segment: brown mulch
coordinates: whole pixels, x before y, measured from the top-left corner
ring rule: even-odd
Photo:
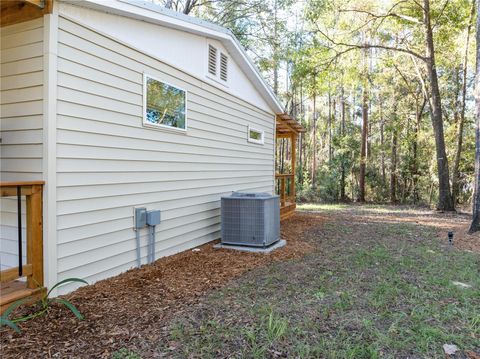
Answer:
[[[307,239],[308,230],[325,222],[327,217],[316,214],[298,214],[282,223],[282,238],[287,239],[287,246],[267,255],[214,249],[212,243],[201,246],[199,251],[188,251],[157,260],[154,264],[131,270],[120,275],[79,289],[65,297],[80,309],[86,320],[78,321],[66,308],[54,305],[46,315],[27,322],[20,325],[22,331],[19,335],[3,327],[0,331],[1,358],[109,358],[117,349],[126,348],[140,353],[145,357],[154,357],[154,347],[151,343],[158,343],[165,334],[168,321],[195,303],[210,290],[220,287],[229,281],[257,267],[272,263],[301,257],[315,248]],[[20,314],[28,314],[31,308],[20,309]]]

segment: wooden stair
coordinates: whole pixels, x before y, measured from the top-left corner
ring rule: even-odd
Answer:
[[[32,304],[36,302],[42,298],[46,293],[46,288],[27,288],[27,283],[23,281],[16,280],[8,282],[1,283],[0,290],[0,313],[2,313],[13,303],[18,300],[25,299],[25,304]]]
[[[296,207],[296,203],[292,202],[285,202],[285,204],[280,206],[280,220],[282,221],[292,216],[295,212]]]

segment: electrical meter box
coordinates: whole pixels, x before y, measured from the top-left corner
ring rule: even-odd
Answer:
[[[161,221],[160,210],[151,210],[146,212],[146,221],[147,225],[152,226],[154,226],[160,224]]]
[[[146,208],[142,207],[140,208],[135,208],[134,211],[134,229],[137,230],[142,228],[146,226],[147,222],[146,223],[147,217],[147,212]]]

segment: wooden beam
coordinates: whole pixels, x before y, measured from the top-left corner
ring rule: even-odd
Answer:
[[[2,0],[0,8],[0,26],[2,27],[32,20],[43,16],[43,15],[51,13],[53,8],[53,0]]]
[[[0,314],[4,312],[10,305],[16,301],[21,299],[25,300],[24,305],[33,304],[44,298],[46,294],[46,288],[36,288],[32,289],[24,288],[19,288],[6,294],[0,295]],[[13,283],[18,283],[17,281]]]
[[[3,283],[7,282],[20,278],[19,275],[19,270],[18,266],[13,268],[9,268],[0,272],[0,282]],[[31,264],[27,264],[22,266],[22,276],[30,276],[32,273],[32,266]]]
[[[21,186],[21,196],[29,196],[36,192],[41,192],[44,181],[36,181],[24,182],[21,181],[17,182],[0,182],[0,196],[2,197],[17,196],[17,188]]]
[[[27,278],[27,284],[28,288],[43,287],[44,280],[43,265],[43,227],[42,210],[43,206],[42,201],[42,185],[33,185],[33,194],[27,197],[26,205],[27,219],[27,263],[32,263],[32,275]]]
[[[15,187],[20,185],[21,186],[41,185],[45,185],[45,181],[2,181],[4,182],[0,182],[0,188],[5,187]]]
[[[42,9],[45,7],[45,0],[24,0],[26,4],[27,3],[28,3],[38,7]]]
[[[3,188],[3,186],[0,190],[0,196],[3,197],[12,197],[17,195],[17,187],[9,187]],[[30,196],[32,193],[32,188],[30,187],[21,187],[20,191],[22,196]]]
[[[302,132],[306,132],[306,129],[299,123],[293,118],[287,114],[278,114],[276,117],[276,134],[278,135],[284,133],[292,133],[297,134]]]
[[[293,176],[291,179],[291,183],[290,196],[292,196],[294,202],[295,202],[296,196],[295,191],[295,184],[296,164],[296,140],[297,138],[296,133],[292,133],[291,136],[291,167]]]

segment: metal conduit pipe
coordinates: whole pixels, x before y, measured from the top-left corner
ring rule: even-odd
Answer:
[[[137,266],[139,267],[141,266],[141,262],[140,245],[140,232],[138,228],[135,232],[136,234],[136,248],[137,262]]]
[[[137,264],[139,268],[141,265],[141,251],[140,230],[146,226],[148,226],[147,253],[147,263],[153,263],[155,259],[155,231],[156,225],[160,224],[160,210],[152,210],[148,211],[143,207],[139,208],[134,208],[134,229],[136,233],[135,237],[136,241],[136,248]]]
[[[153,226],[149,226],[148,235],[148,263],[152,263],[153,261],[152,249],[153,245],[153,228],[154,228]]]
[[[154,224],[152,227],[152,262],[156,261],[155,260],[155,245],[156,239],[155,230],[156,226]]]
[[[160,222],[160,210],[150,210],[152,211],[147,211],[146,220],[147,225],[150,227],[149,230],[149,263],[153,263],[155,259],[155,243],[156,239],[155,236],[155,232],[156,224],[157,226]]]

